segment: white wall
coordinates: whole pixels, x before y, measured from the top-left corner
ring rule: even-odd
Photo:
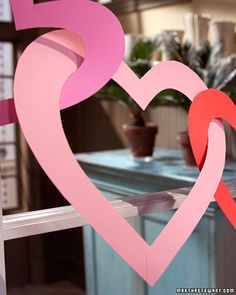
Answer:
[[[132,13],[120,16],[120,19],[126,33],[129,32],[138,33],[142,33],[149,36],[152,36],[159,32],[163,29],[174,29],[183,30],[183,15],[193,9],[191,2],[186,4],[182,4],[165,6],[153,9],[145,10],[139,13]]]
[[[127,14],[120,16],[120,19],[125,31],[125,32],[142,33],[149,36],[152,36],[159,32],[162,29],[176,29],[180,30],[183,29],[183,17],[185,13],[190,12],[209,14],[216,20],[223,20],[232,21],[236,22],[236,0],[192,0],[192,2],[187,3],[183,4],[171,5],[148,10],[143,11],[139,13],[133,13]]]

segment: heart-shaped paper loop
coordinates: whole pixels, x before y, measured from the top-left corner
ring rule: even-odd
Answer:
[[[211,123],[209,131],[209,144],[205,163],[197,181],[188,197],[182,206],[173,216],[154,243],[150,247],[118,212],[114,209],[97,188],[93,185],[75,159],[66,139],[61,121],[59,100],[64,83],[72,73],[76,71],[77,66],[73,60],[64,54],[34,41],[25,51],[19,61],[15,75],[14,94],[17,113],[22,130],[31,148],[43,169],[61,193],[81,214],[85,219],[130,266],[145,280],[152,286],[159,279],[175,256],[191,234],[206,210],[213,197],[222,175],[224,166],[225,144],[224,130],[220,124],[216,122]],[[206,88],[196,74],[182,64],[174,62],[167,62],[157,66],[144,77],[139,88],[137,79],[129,72],[125,70],[125,77],[120,71],[116,75],[116,79],[128,91],[136,96],[137,92],[132,87],[137,86],[139,90],[143,87],[151,87],[151,90],[142,91],[142,97],[134,97],[137,103],[145,107],[152,99],[151,95],[156,93],[166,88],[176,88],[192,98],[200,91]],[[128,81],[136,84],[129,87]],[[184,82],[178,78],[180,75]],[[191,88],[185,84],[191,84]],[[123,68],[127,68],[123,63]]]
[[[42,27],[66,28],[72,32],[67,32],[67,45],[69,35],[73,36],[76,32],[77,37],[71,39],[70,48],[72,51],[75,46],[79,47],[84,57],[86,47],[86,61],[69,78],[64,85],[61,97],[61,103],[60,105],[62,109],[76,104],[90,96],[96,92],[108,82],[119,66],[124,54],[124,35],[122,27],[116,16],[109,10],[100,4],[87,0],[61,0],[38,4],[34,4],[32,0],[10,0],[17,30]],[[0,126],[16,122],[18,121],[16,113],[13,98],[0,103]],[[62,35],[61,34],[59,42],[64,44]],[[83,41],[79,38],[82,35]]]
[[[123,29],[117,17],[108,9],[104,6],[93,1],[85,0],[60,0],[42,3],[38,4],[34,4],[33,0],[10,0],[16,26],[18,30],[44,27],[51,28],[63,28],[75,32],[79,36],[72,41],[76,42],[79,41],[81,48],[86,48],[86,59],[82,65],[69,78],[63,87],[60,105],[61,108],[66,108],[78,103],[95,93],[106,84],[117,70],[124,56],[124,46],[125,42]],[[82,37],[84,42],[78,39],[80,35]]]
[[[201,169],[204,162],[207,148],[208,138],[208,128],[210,123],[213,119],[220,118],[224,120],[230,124],[236,130],[236,107],[232,100],[228,96],[222,92],[218,90],[214,89],[209,89],[209,90],[199,93],[194,100],[194,104],[192,104],[189,114],[189,133],[192,146],[196,161]],[[223,181],[221,181],[215,195],[215,198],[220,207],[228,219],[236,230],[236,204],[233,198],[225,185]],[[216,145],[216,150],[218,147]]]
[[[188,67],[181,63],[174,61],[169,61],[165,62],[162,62],[158,64],[146,73],[142,78],[138,78],[137,76],[125,62],[122,62],[117,72],[112,78],[140,105],[144,111],[148,105],[155,96],[158,93],[166,89],[174,89],[180,91],[192,101],[198,93],[207,89],[206,85],[203,82],[195,72],[194,72]]]
[[[45,37],[43,36],[39,38],[35,41],[35,46],[37,44],[41,44],[59,52],[71,59],[77,66],[78,69],[82,64],[84,60],[85,52],[84,45],[83,41],[77,34],[70,31],[61,30],[53,31],[53,34],[49,34]],[[18,120],[15,108],[14,99],[8,99],[0,101],[0,126],[3,126],[9,124],[18,122]],[[40,45],[38,48],[38,54],[40,57]],[[77,89],[76,84],[73,90]],[[68,48],[68,43],[70,45]],[[56,65],[59,67],[61,65]]]

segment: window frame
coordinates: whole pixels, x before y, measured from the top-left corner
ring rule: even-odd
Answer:
[[[19,55],[25,48],[25,47],[37,37],[36,30],[32,29],[28,30],[17,31],[14,24],[13,20],[10,22],[0,21],[1,30],[0,31],[0,42],[9,42],[13,44],[14,51],[13,53],[14,65],[14,69],[15,69]],[[28,204],[27,205],[28,200],[24,200],[23,193],[22,183],[21,179],[22,175],[21,162],[21,156],[22,152],[21,148],[22,142],[20,129],[17,123],[16,125],[15,132],[15,143],[14,143],[16,150],[16,170],[17,188],[18,206],[13,208],[5,209],[3,211],[4,215],[9,214],[21,212],[27,210]],[[1,177],[5,177],[1,175]]]

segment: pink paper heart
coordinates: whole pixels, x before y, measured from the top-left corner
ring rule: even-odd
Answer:
[[[81,67],[70,76],[63,86],[60,105],[62,109],[69,107],[80,102],[95,93],[108,82],[119,66],[124,54],[124,35],[122,27],[116,16],[110,11],[100,4],[87,0],[61,0],[38,4],[34,4],[33,0],[10,0],[17,30],[42,27],[68,28],[72,33],[67,32],[67,36],[73,36],[73,32],[81,35],[84,41],[80,39],[76,46],[79,44],[80,50],[85,53],[86,46],[86,60]],[[18,120],[13,99],[8,99],[0,103],[0,126],[17,122]],[[75,46],[71,42],[71,50]],[[62,34],[59,41],[63,43],[62,38]],[[77,34],[77,38],[72,38],[75,40],[80,37]],[[67,37],[67,43],[69,42]]]
[[[78,103],[94,94],[102,87],[106,84],[117,70],[124,55],[124,46],[125,42],[123,29],[117,17],[108,9],[104,6],[93,1],[85,0],[60,0],[42,3],[38,4],[34,4],[33,0],[10,0],[16,26],[18,30],[43,27],[50,28],[61,28],[69,30],[79,35],[84,41],[78,40],[82,49],[86,48],[86,61],[75,72],[71,74],[68,80],[64,84],[61,97],[60,107],[63,109]]]
[[[204,166],[190,194],[182,206],[174,215],[153,244],[149,246],[131,226],[119,215],[96,187],[90,181],[75,159],[66,139],[61,121],[59,100],[63,86],[68,77],[78,68],[75,62],[66,55],[39,43],[35,42],[29,46],[21,57],[16,70],[14,89],[15,101],[17,113],[21,127],[30,146],[41,166],[55,185],[63,195],[78,211],[86,220],[111,246],[148,284],[153,285],[159,279],[175,256],[191,234],[206,210],[215,193],[223,173],[225,149],[225,140],[223,127],[217,122],[211,123],[209,131],[209,146]],[[192,98],[199,92],[206,88],[199,78],[188,68],[181,64],[174,62],[166,62],[158,65],[152,70],[139,82],[123,62],[114,79],[123,86],[144,109],[156,93],[167,88],[175,88]],[[56,65],[62,65],[59,71]],[[37,52],[40,48],[40,58]],[[142,96],[138,95],[141,90]],[[138,89],[133,89],[134,85]]]
[[[162,62],[154,67],[149,71],[140,79],[136,75],[129,67],[125,62],[121,62],[120,66],[113,78],[122,88],[126,90],[131,97],[140,105],[143,110],[146,108],[156,94],[166,89],[174,89],[179,91],[186,95],[192,102],[194,98],[198,93],[207,89],[206,85],[203,82],[197,75],[196,73],[186,66],[184,64],[173,61],[169,61],[167,62]]]
[[[53,32],[53,34],[47,34],[47,36],[38,38],[37,39],[34,44],[35,50],[38,48],[38,55],[40,55],[40,46],[37,47],[37,44],[42,44],[52,49],[59,51],[74,61],[78,69],[84,60],[85,52],[84,43],[81,37],[75,33],[70,31],[58,30]],[[17,114],[16,113],[14,99],[5,99],[0,102],[0,126],[3,126],[9,124],[18,122]],[[70,93],[64,91],[62,97],[70,97]],[[74,94],[77,90],[77,85],[74,79],[74,86],[73,88]],[[62,63],[57,65],[59,68],[63,68],[63,59]],[[89,72],[87,72],[86,76],[90,76]],[[61,108],[64,108],[62,103]],[[68,48],[68,44],[70,45]]]

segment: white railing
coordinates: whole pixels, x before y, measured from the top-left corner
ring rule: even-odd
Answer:
[[[4,241],[19,238],[52,232],[78,227],[86,225],[86,223],[80,215],[72,206],[66,206],[57,208],[41,210],[3,216],[0,214],[0,291],[0,295],[6,295],[5,263],[4,256]],[[166,211],[179,208],[185,199],[191,189],[192,188],[182,188],[182,189],[160,192],[147,195],[132,197],[127,197],[123,199],[116,200],[111,202],[112,206],[125,218],[133,217],[161,211]],[[226,183],[229,190],[234,197],[236,196],[236,180]]]

